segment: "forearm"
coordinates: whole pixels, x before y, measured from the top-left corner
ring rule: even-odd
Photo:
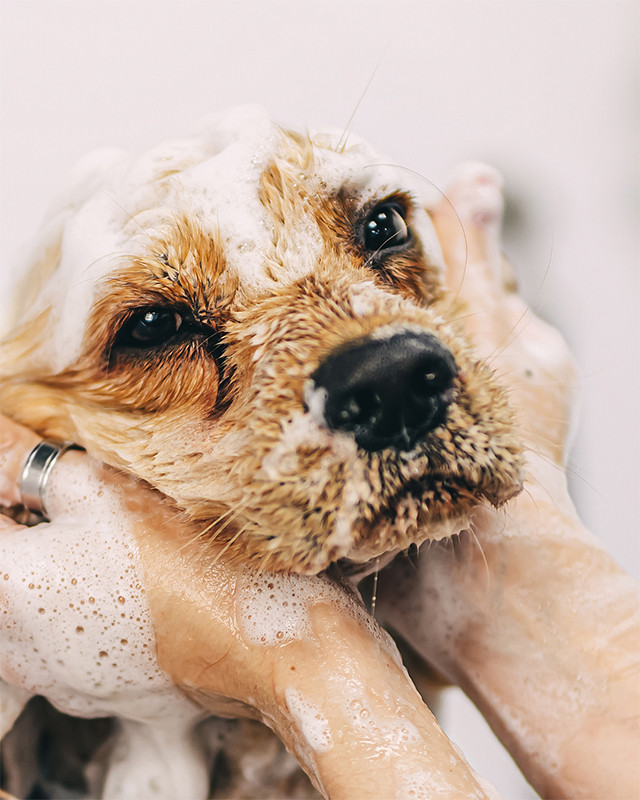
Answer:
[[[143,486],[88,459],[84,454],[71,452],[62,457],[52,474],[44,500],[53,522],[27,530],[7,520],[3,543],[12,549],[12,560],[28,570],[40,551],[66,587],[77,583],[81,598],[72,607],[84,604],[86,596],[117,622],[129,600],[113,591],[124,563],[133,586],[144,597],[145,619],[137,621],[146,634],[115,631],[116,640],[142,646],[167,685],[175,684],[199,704],[220,715],[259,717],[275,730],[328,798],[404,798],[438,786],[439,797],[486,796],[480,781],[448,741],[407,676],[393,642],[377,626],[348,589],[324,577],[262,574],[229,560],[199,535],[199,529],[176,517],[175,509]],[[15,488],[20,468],[36,437],[1,418],[17,457],[4,465],[5,484],[0,486],[0,502],[10,504],[17,499]],[[30,599],[13,592],[12,603],[16,618],[29,617]],[[70,612],[62,610],[54,620],[64,629]],[[87,546],[80,563],[67,558],[70,547],[78,555]],[[30,690],[48,692],[46,686],[30,682]],[[27,583],[14,576],[20,589],[28,594]],[[38,613],[28,618],[33,626],[42,622]],[[145,683],[147,668],[136,676]],[[114,553],[116,539],[124,553]],[[103,567],[94,570],[94,556]],[[57,564],[71,568],[68,576]]]
[[[405,572],[405,598],[413,607],[409,616],[381,586],[381,609],[388,619],[413,645],[471,696],[516,758],[528,778],[545,797],[637,797],[640,783],[637,753],[640,742],[640,674],[638,658],[640,627],[637,587],[580,524],[569,501],[561,472],[551,481],[537,475],[504,513],[486,509],[476,517],[475,535],[460,543],[455,557],[442,545],[424,551],[418,573]]]
[[[545,506],[545,494],[532,488],[511,509],[508,525],[516,530],[515,535],[486,545],[486,558],[501,566],[502,579],[492,570],[496,580],[494,613],[485,607],[481,627],[463,636],[451,663],[460,682],[519,755],[527,774],[544,797],[637,798],[640,787],[638,752],[640,744],[640,675],[638,657],[640,625],[637,587],[574,519]],[[481,528],[477,535],[484,542]]]

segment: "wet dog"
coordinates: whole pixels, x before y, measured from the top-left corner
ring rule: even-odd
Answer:
[[[329,133],[302,135],[277,127],[260,109],[242,108],[207,122],[189,139],[164,144],[136,160],[116,151],[96,153],[78,166],[18,284],[10,327],[0,346],[0,410],[43,435],[75,441],[97,458],[142,479],[167,496],[197,527],[204,553],[221,552],[268,571],[316,573],[338,560],[344,569],[363,574],[413,544],[449,537],[467,527],[469,512],[480,503],[502,504],[521,489],[522,456],[505,393],[455,322],[464,312],[444,289],[442,257],[426,208],[425,184],[406,171],[388,166],[366,142]],[[180,793],[202,794],[203,765],[186,744],[202,710],[190,707],[155,664],[139,663],[121,653],[122,687],[108,670],[104,630],[81,647],[74,632],[82,597],[50,618],[28,613],[30,572],[34,543],[20,539],[11,576],[13,627],[8,627],[7,674],[14,675],[30,662],[29,692],[0,682],[0,700],[19,710],[31,693],[43,694],[69,714],[122,717],[117,755],[105,789],[108,796],[121,797],[116,771],[127,777],[154,758],[158,764],[179,761]],[[272,747],[264,730],[246,721],[216,737],[230,759],[247,753],[249,738],[259,754]],[[42,537],[60,593],[59,565],[69,556],[69,540],[48,530]],[[91,554],[104,581],[119,582],[115,542],[108,552]],[[260,791],[292,770],[273,752],[273,766],[258,775]],[[73,747],[67,720],[51,722],[54,737]],[[105,592],[103,618],[112,616],[120,598]],[[60,648],[65,635],[73,669],[67,669]],[[163,711],[158,715],[148,701],[152,690]],[[48,716],[35,710],[38,726]]]
[[[11,330],[0,348],[3,373],[0,402],[2,411],[44,435],[73,440],[104,461],[136,475],[161,491],[207,532],[202,540],[223,543],[231,554],[270,570],[315,573],[337,560],[362,564],[428,539],[444,538],[466,527],[468,511],[480,501],[500,505],[520,490],[521,455],[505,393],[457,327],[455,300],[442,291],[442,257],[425,207],[424,186],[407,172],[386,165],[365,141],[329,134],[301,135],[278,127],[260,110],[243,108],[207,122],[194,137],[164,144],[137,160],[109,150],[82,162],[51,221],[18,293]]]

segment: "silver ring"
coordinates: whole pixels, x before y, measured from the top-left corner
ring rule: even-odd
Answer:
[[[47,520],[49,519],[44,502],[44,496],[48,480],[55,464],[62,454],[71,449],[84,449],[71,442],[51,440],[42,440],[30,451],[22,471],[20,481],[20,492],[22,503],[28,510],[41,516]]]

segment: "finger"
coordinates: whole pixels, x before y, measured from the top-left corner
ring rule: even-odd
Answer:
[[[502,192],[502,179],[499,173],[490,166],[479,163],[468,163],[460,166],[451,177],[444,196],[432,215],[448,269],[447,282],[450,290],[471,293],[480,279],[496,290],[503,288],[503,274],[504,268],[500,242],[500,235],[504,204]]]
[[[19,489],[19,478],[28,454],[41,439],[38,435],[26,428],[14,422],[5,416],[0,414],[0,505],[6,506],[19,505],[21,501]]]
[[[32,695],[31,693],[25,690],[7,683],[0,677],[0,740],[10,731],[15,721]]]
[[[87,497],[102,497],[106,491],[104,469],[87,458],[86,454],[77,450],[70,450],[62,453],[56,460],[43,488],[43,498],[48,517],[52,518],[68,511],[74,511],[86,506]],[[43,440],[38,434],[0,414],[0,505],[7,506],[19,505],[23,503],[20,491],[21,476],[28,457],[33,448]]]

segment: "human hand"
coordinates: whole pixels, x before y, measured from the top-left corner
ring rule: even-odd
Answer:
[[[459,173],[433,217],[447,262],[449,291],[459,304],[452,314],[460,320],[481,356],[488,358],[510,394],[527,457],[527,475],[523,492],[502,511],[483,506],[475,514],[472,528],[450,542],[435,543],[421,551],[418,568],[398,562],[379,577],[378,614],[407,639],[419,653],[460,686],[479,707],[532,784],[543,796],[629,798],[640,795],[640,747],[639,610],[637,587],[582,526],[568,494],[564,469],[575,381],[575,367],[565,343],[556,331],[535,316],[518,296],[501,253],[500,232],[502,201],[499,177],[491,169],[477,165]]]
[[[391,639],[370,618],[353,592],[325,577],[277,576],[252,572],[214,550],[157,493],[74,450],[61,456],[48,483],[45,501],[51,521],[27,529],[0,515],[0,548],[5,579],[0,584],[5,621],[0,632],[5,730],[32,693],[44,694],[60,709],[79,716],[115,714],[124,719],[126,755],[112,766],[105,788],[105,797],[141,798],[154,779],[168,797],[206,796],[207,769],[189,743],[189,730],[206,709],[214,714],[257,717],[267,723],[293,751],[325,798],[419,798],[438,790],[438,797],[495,797],[448,741],[408,678]],[[33,433],[0,417],[3,459],[0,504],[18,502],[17,478],[28,452],[38,440]],[[145,738],[152,737],[156,754],[153,762]]]

